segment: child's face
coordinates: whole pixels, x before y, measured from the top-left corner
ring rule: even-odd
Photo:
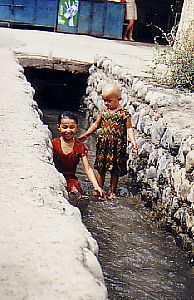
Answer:
[[[102,93],[102,97],[104,101],[105,106],[109,109],[112,110],[117,109],[119,105],[119,101],[121,100],[121,96],[116,95],[118,94],[112,93],[107,93],[109,94],[104,93],[103,95]]]
[[[70,140],[73,139],[73,138],[77,131],[78,126],[75,121],[76,120],[66,118],[62,118],[61,121],[60,126],[59,124],[59,129],[60,133],[64,139]]]

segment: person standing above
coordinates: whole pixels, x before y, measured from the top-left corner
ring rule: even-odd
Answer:
[[[113,84],[108,84],[104,86],[102,92],[102,96],[106,109],[102,110],[98,116],[95,122],[91,125],[87,131],[78,138],[79,140],[83,141],[99,128],[100,128],[100,133],[98,134],[96,148],[96,159],[93,167],[97,170],[97,179],[100,187],[103,188],[106,174],[109,171],[111,175],[109,199],[112,200],[115,196],[117,186],[119,177],[127,174],[127,156],[126,152],[127,148],[127,138],[131,141],[133,149],[136,153],[138,150],[138,146],[134,134],[131,122],[131,116],[129,112],[120,105],[121,95],[121,91],[117,85]]]
[[[137,20],[137,7],[135,1],[136,0],[126,0],[126,6],[125,21],[126,19],[128,23],[126,29],[125,28],[123,39],[129,41],[134,42],[133,35],[134,25],[134,21]]]

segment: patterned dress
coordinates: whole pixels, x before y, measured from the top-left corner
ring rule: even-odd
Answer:
[[[124,109],[120,109],[115,113],[111,113],[106,110],[102,111],[102,114],[100,128],[101,126],[100,132],[97,138],[96,153],[96,159],[94,164],[94,168],[101,174],[102,174],[108,171],[113,172],[119,176],[123,176],[127,174],[127,155],[126,151],[127,145],[127,131],[126,126],[127,118],[130,117],[130,113]]]

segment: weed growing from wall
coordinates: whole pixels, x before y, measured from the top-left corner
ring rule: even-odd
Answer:
[[[156,49],[154,61],[154,67],[153,74],[158,83],[163,84],[174,87],[182,88],[186,88],[194,92],[194,82],[193,78],[194,72],[194,46],[192,38],[190,35],[191,29],[189,28],[185,34],[183,39],[179,40],[171,33],[175,31],[173,27],[172,32],[168,34],[162,32],[162,37],[166,39],[168,43],[167,47],[158,45],[156,37],[155,39],[156,43]],[[193,28],[193,21],[190,26]]]

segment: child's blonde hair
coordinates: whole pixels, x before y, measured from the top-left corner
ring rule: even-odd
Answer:
[[[118,85],[111,83],[109,83],[105,85],[102,89],[102,96],[106,94],[106,95],[113,94],[120,98],[121,96],[121,90]]]

